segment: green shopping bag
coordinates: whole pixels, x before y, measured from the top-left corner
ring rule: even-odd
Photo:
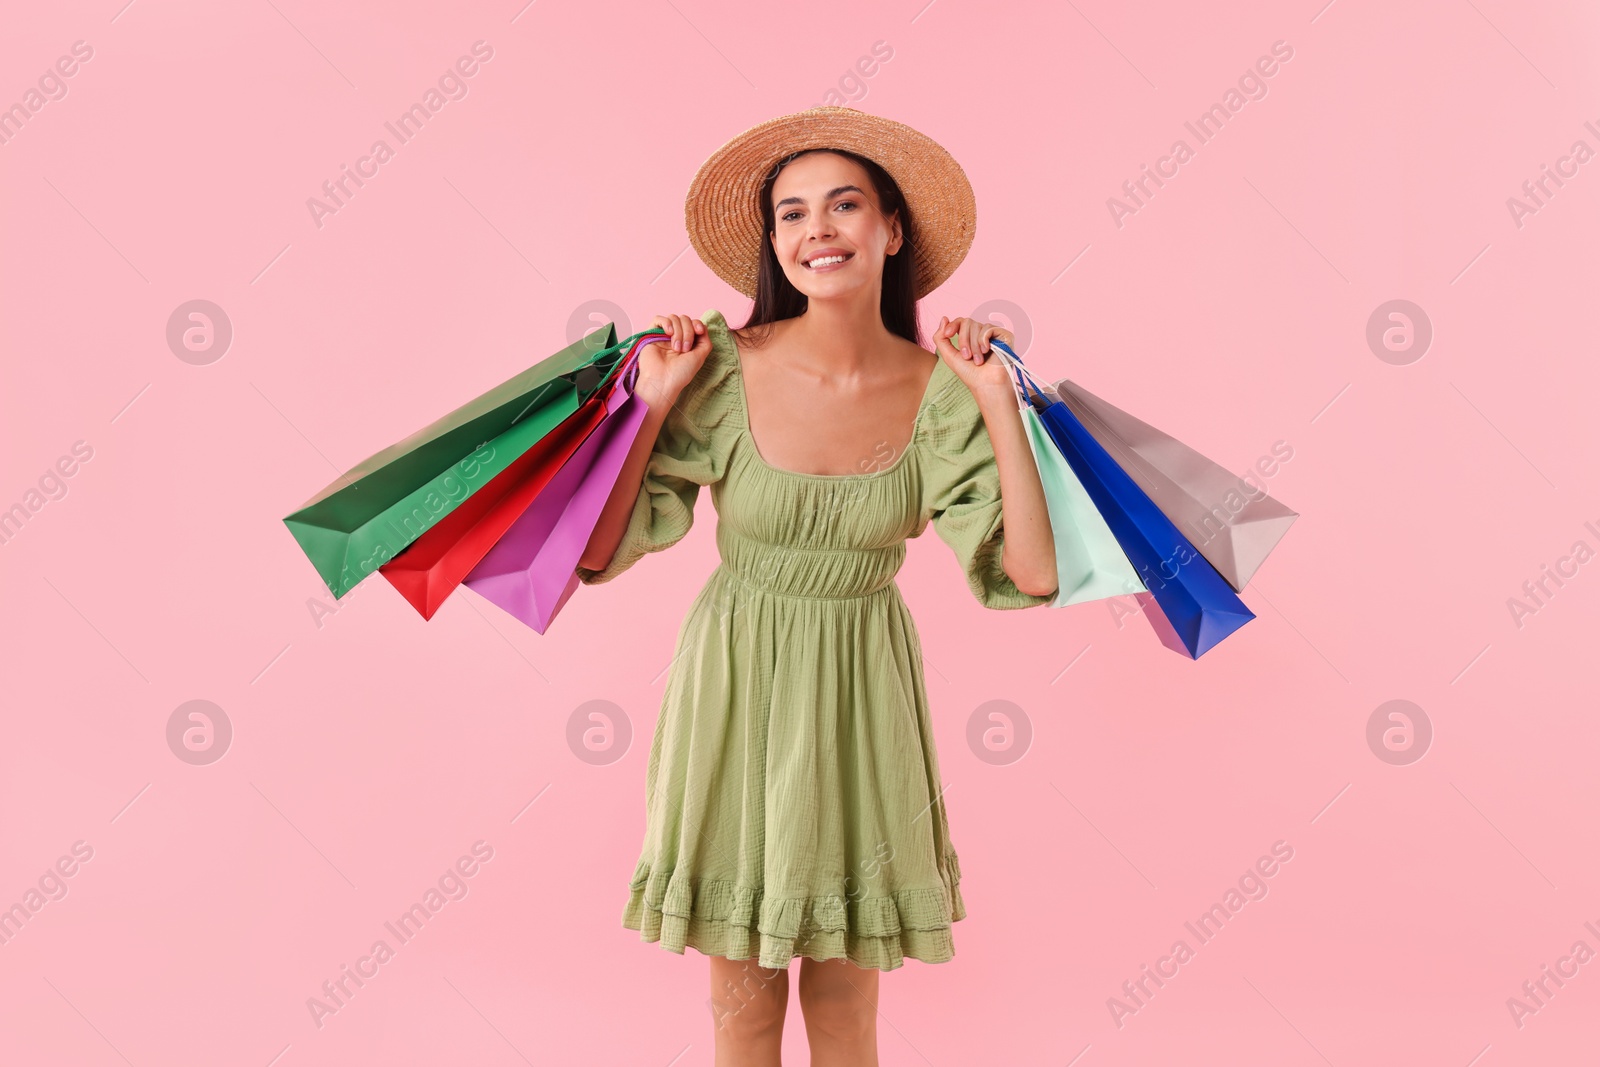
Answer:
[[[1030,400],[1019,392],[1019,411],[1043,486],[1055,545],[1059,587],[1049,606],[1053,608],[1148,591],[1085,488],[1047,432]],[[990,352],[1016,373],[1011,361],[997,347]]]
[[[495,477],[570,414],[597,389],[623,353],[616,339],[614,323],[603,327],[352,468],[283,520],[335,597],[339,598]]]

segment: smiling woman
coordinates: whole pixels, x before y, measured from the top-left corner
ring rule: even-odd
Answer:
[[[804,149],[782,158],[756,193],[764,233],[770,236],[758,263],[754,307],[744,327],[754,347],[762,347],[771,333],[770,324],[804,315],[811,298],[787,272],[789,263],[812,276],[848,270],[880,280],[877,308],[885,331],[921,345],[915,304],[919,295],[912,256],[896,256],[904,246],[916,247],[917,225],[909,205],[894,178],[872,159],[844,149]],[[831,291],[861,285],[855,278],[837,283]],[[818,214],[826,220],[822,231],[814,231]],[[774,189],[781,179],[784,189]]]
[[[755,301],[745,327],[735,331],[718,311],[654,318],[669,339],[641,349],[637,389],[651,407],[575,573],[584,584],[604,583],[688,534],[702,485],[713,497],[720,561],[681,624],[646,770],[646,830],[623,909],[622,925],[680,955],[690,947],[709,958],[714,1002],[729,988],[759,990],[751,1001],[716,1012],[717,1063],[777,1064],[791,961],[803,957],[798,986],[814,1063],[873,1062],[879,974],[914,959],[933,964],[954,958],[953,923],[966,917],[916,627],[896,582],[908,541],[931,525],[955,555],[972,596],[989,609],[1048,605],[1054,591],[1054,545],[1041,486],[1006,368],[981,354],[996,326],[940,321],[934,354],[921,345],[917,301],[960,263],[974,234],[970,185],[950,155],[911,128],[847,108],[820,108],[764,123],[729,142],[700,168],[686,202],[690,241],[711,268]],[[751,984],[750,968],[769,970],[772,979]],[[918,222],[939,220],[922,241]]]

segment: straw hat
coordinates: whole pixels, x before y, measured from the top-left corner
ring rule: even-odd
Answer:
[[[877,162],[895,179],[906,199],[916,226],[916,295],[918,299],[941,284],[963,260],[975,236],[975,199],[969,180],[956,160],[935,141],[906,125],[844,106],[820,106],[757,124],[725,143],[703,163],[690,184],[685,204],[685,221],[692,246],[705,263],[720,277],[752,300],[757,294],[759,259],[769,242],[764,230],[758,193],[775,164],[791,154],[811,148],[841,148]]]

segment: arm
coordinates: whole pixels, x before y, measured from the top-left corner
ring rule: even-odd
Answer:
[[[710,337],[703,322],[685,314],[656,315],[650,325],[669,334],[669,339],[644,346],[640,352],[634,392],[647,406],[648,410],[577,566],[599,572],[609,567],[623,539],[639,501],[647,469],[660,432],[684,388],[695,378],[711,350]]]
[[[1007,376],[1003,389],[988,387],[975,395],[994,449],[1001,485],[1002,523],[1006,532],[1002,552],[1002,567],[1021,591],[1034,595],[1051,595],[1059,584],[1054,540],[1042,484],[1021,419],[1016,392]]]
[[[648,411],[631,446],[616,483],[605,504],[593,532],[579,561],[579,566],[597,571],[604,570],[609,564],[624,535],[641,489],[643,477],[655,442],[677,395],[677,391],[665,391],[657,384],[646,381],[641,374],[635,385],[635,393],[648,405]]]
[[[944,318],[934,332],[935,345],[940,355],[974,395],[990,438],[999,474],[1004,536],[1000,566],[1021,592],[1036,596],[1051,596],[1059,585],[1054,539],[1043,488],[1023,423],[1013,379],[1001,360],[992,357],[988,338],[998,336],[1008,344],[1014,343],[1010,331],[967,318]]]

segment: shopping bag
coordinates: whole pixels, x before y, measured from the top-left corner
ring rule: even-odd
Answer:
[[[464,584],[543,635],[580,583],[575,570],[649,409],[645,401],[634,392],[638,366],[632,359],[617,385],[605,419],[467,577]]]
[[[1098,397],[1066,378],[1050,386],[1077,418],[1236,591],[1242,590],[1299,514],[1190,447]]]
[[[990,340],[1020,366],[1024,381],[1042,406],[1039,419],[1084,486],[1190,658],[1197,658],[1255,617],[1207,559],[1199,553],[1103,446],[1092,436],[1062,400],[1048,401],[1028,370],[1004,342]]]
[[[614,372],[588,400],[498,475],[391,560],[379,567],[379,572],[427,619],[431,619],[443,602],[547,486],[618,402],[607,398],[617,384]],[[670,336],[660,331],[638,335],[624,343],[632,349]]]
[[[608,367],[601,357],[617,357],[615,324],[606,325],[397,443],[367,458],[323,489],[283,520],[335,597],[339,598],[495,477],[595,391]]]
[[[1019,411],[1044,491],[1054,542],[1059,587],[1049,607],[1060,607],[1146,591],[1146,587],[1080,481],[1048,435],[1031,401],[1018,364],[996,346],[993,352],[1011,370],[1017,382]]]
[[[606,414],[600,395],[590,398],[490,482],[474,493],[405,549],[377,569],[425,619],[431,619],[437,609],[583,443]]]

